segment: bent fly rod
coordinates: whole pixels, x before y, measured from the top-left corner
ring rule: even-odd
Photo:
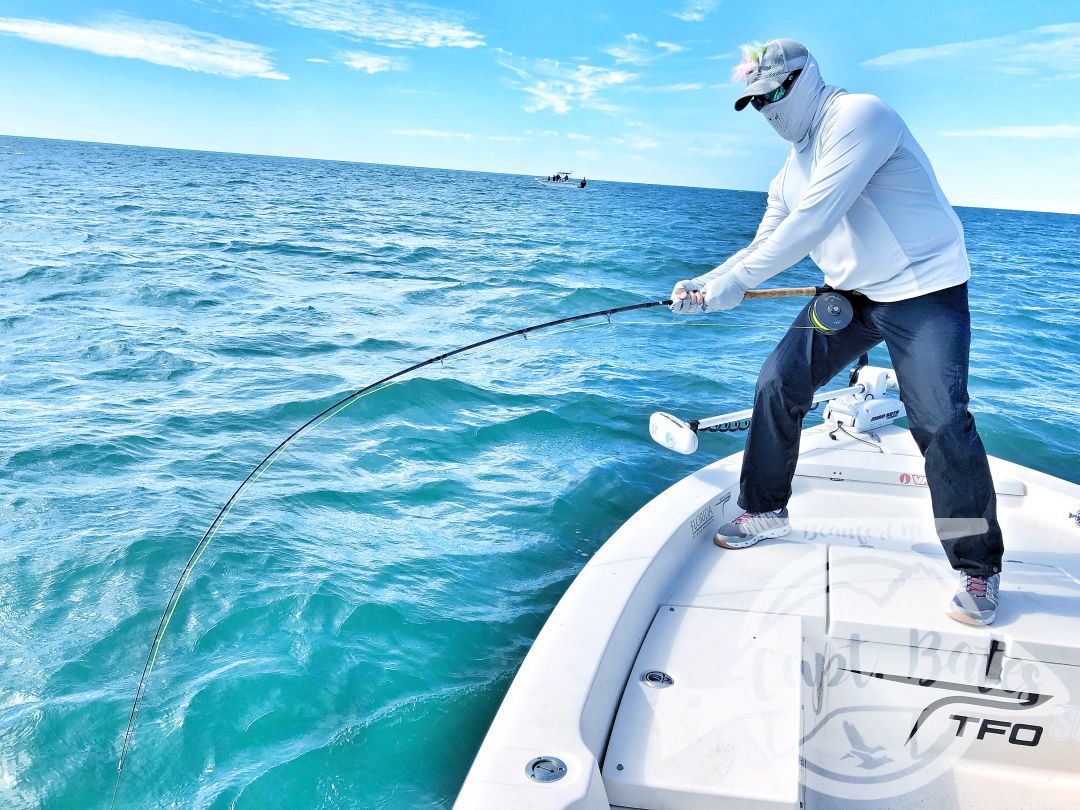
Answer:
[[[156,662],[163,638],[192,572],[240,496],[256,482],[276,461],[290,444],[362,398],[381,390],[389,384],[422,368],[497,342],[575,322],[606,317],[633,311],[671,305],[672,299],[650,301],[571,316],[521,328],[481,340],[423,360],[379,379],[339,399],[316,414],[281,441],[250,471],[221,508],[191,553],[176,582],[159,620],[140,676],[123,739],[117,766],[117,777],[112,797],[115,805],[125,760],[133,735],[139,711],[148,681]],[[744,299],[757,299],[806,296],[815,296],[809,311],[812,327],[826,334],[842,329],[851,318],[851,306],[847,300],[827,287],[798,287],[746,291]]]

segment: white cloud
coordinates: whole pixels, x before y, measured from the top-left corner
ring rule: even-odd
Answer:
[[[628,133],[612,139],[613,143],[642,153],[659,148],[672,155],[683,155],[695,158],[729,158],[747,155],[745,148],[746,137],[740,134],[709,131],[688,131],[681,128],[671,131],[653,131],[649,133]],[[631,153],[623,153],[628,158]]]
[[[1001,73],[1037,76],[1044,79],[1080,79],[1080,22],[1039,27],[1004,36],[893,51],[862,62],[860,66],[886,68],[909,65],[914,63],[974,56],[965,61],[965,70],[969,72],[987,68]]]
[[[460,14],[417,2],[392,2],[388,0],[244,0],[247,4],[276,15],[296,26],[340,34],[360,42],[373,42],[390,47],[449,47],[472,48],[484,46],[484,36],[467,28]]]
[[[625,71],[599,67],[586,64],[565,65],[557,60],[545,59],[529,61],[515,58],[509,53],[499,59],[499,64],[513,72],[520,79],[513,85],[527,94],[532,99],[524,108],[528,113],[549,109],[558,114],[565,114],[575,107],[613,112],[615,108],[603,98],[604,91],[633,81],[638,78],[637,74]]]
[[[984,49],[1001,43],[1004,38],[995,38],[954,43],[928,47],[903,49],[887,53],[862,62],[859,66],[866,67],[895,67],[921,61],[946,58]]]
[[[77,25],[30,19],[0,18],[0,31],[25,39],[94,53],[105,56],[136,59],[159,65],[233,78],[253,77],[286,81],[289,77],[275,70],[267,48],[202,32],[177,24],[119,16],[115,16],[91,25]]]
[[[1005,126],[979,129],[944,131],[941,135],[953,137],[1005,138],[1024,139],[1080,139],[1080,124],[1058,124],[1056,125],[1027,125]]]
[[[571,132],[566,135],[567,139],[575,141],[581,141],[588,142],[594,140],[593,137],[585,134]]]
[[[329,64],[329,60],[321,58],[308,58],[304,60],[309,63],[324,64]]]
[[[390,71],[404,70],[404,64],[402,60],[387,56],[358,51],[353,51],[342,54],[342,62],[349,67],[371,74]]]
[[[675,43],[660,41],[656,41],[654,45],[670,53],[674,53],[683,52],[687,50],[685,46]]]
[[[605,47],[603,51],[614,58],[617,64],[628,64],[636,66],[643,66],[663,57],[686,50],[684,46],[669,42],[658,42],[652,43],[647,37],[634,33],[624,35],[623,43]]]
[[[687,22],[701,22],[711,13],[715,10],[719,3],[719,0],[692,0],[684,4],[682,10],[675,12],[671,12],[671,16]]]
[[[527,138],[520,136],[487,135],[487,139],[491,141],[518,143],[525,142]]]
[[[637,89],[649,92],[663,92],[667,93],[700,91],[706,89],[706,85],[698,81],[693,83],[678,83],[666,85],[643,87]]]
[[[724,143],[710,143],[701,145],[686,147],[686,154],[697,157],[729,157],[735,155],[740,154],[740,151]]]
[[[653,149],[659,147],[660,143],[648,137],[634,134],[623,137],[618,137],[612,138],[612,142],[618,145],[626,145],[637,150],[644,150]]]
[[[441,139],[452,139],[471,140],[474,136],[470,133],[464,133],[430,129],[406,129],[404,130],[392,130],[387,132],[387,134],[405,137],[417,137]]]

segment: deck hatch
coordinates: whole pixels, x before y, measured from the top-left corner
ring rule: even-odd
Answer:
[[[799,616],[664,605],[657,612],[629,676],[609,742],[602,772],[609,801],[614,806],[646,808],[677,807],[683,810],[794,808],[799,807],[799,742],[801,723],[800,676],[802,621]],[[667,677],[674,688],[657,688]]]

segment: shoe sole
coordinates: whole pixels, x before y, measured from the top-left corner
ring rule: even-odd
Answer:
[[[949,610],[945,612],[949,618],[962,623],[973,626],[982,627],[988,626],[993,623],[996,617],[996,612],[987,619],[982,619],[957,610]]]
[[[753,537],[738,540],[718,534],[714,535],[714,543],[718,546],[730,550],[738,550],[750,547],[763,540],[780,538],[790,533],[791,529],[791,525],[786,525],[775,529],[769,530]]]

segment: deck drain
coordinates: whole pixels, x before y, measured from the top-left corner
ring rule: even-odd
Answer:
[[[563,761],[555,757],[544,756],[531,759],[525,769],[527,776],[534,781],[544,783],[555,782],[566,776],[567,768]]]
[[[669,687],[674,684],[673,678],[665,672],[654,670],[642,674],[640,678],[641,682],[650,687],[659,689]]]

